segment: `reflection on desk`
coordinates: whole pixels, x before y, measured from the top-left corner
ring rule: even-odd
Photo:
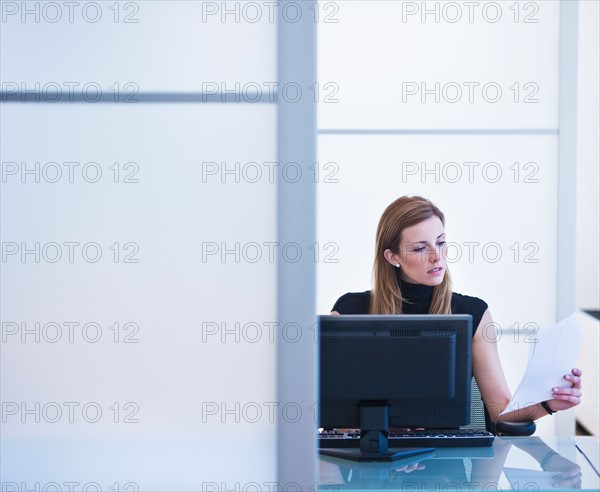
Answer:
[[[356,463],[329,457],[320,457],[320,490],[375,490],[432,491],[525,490],[600,490],[600,477],[582,450],[584,446],[577,447],[571,438],[514,437],[510,438],[496,438],[491,448],[451,448],[439,449],[424,458],[416,457],[393,463]],[[577,438],[579,443],[586,443],[590,446],[598,445],[597,439],[593,438]]]

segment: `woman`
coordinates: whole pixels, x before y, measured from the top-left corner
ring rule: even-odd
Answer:
[[[332,314],[472,314],[474,331],[472,350],[474,375],[490,418],[494,422],[499,421],[499,416],[511,400],[511,394],[505,379],[498,354],[494,326],[487,304],[480,299],[453,293],[450,278],[445,259],[446,250],[445,219],[441,211],[426,198],[405,196],[398,199],[388,206],[381,217],[377,231],[373,290],[362,293],[349,293],[341,297],[333,307]],[[552,399],[504,414],[502,421],[517,421],[534,420],[557,411],[566,410],[579,404],[581,396],[581,371],[576,369],[563,377],[572,384],[568,388],[552,388]]]

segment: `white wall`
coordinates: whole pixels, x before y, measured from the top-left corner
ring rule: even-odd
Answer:
[[[600,176],[599,172],[600,162],[599,137],[600,133],[599,112],[600,103],[599,62],[600,57],[599,48],[600,42],[599,29],[600,3],[591,1],[581,1],[580,6],[578,88],[577,197],[577,306],[582,309],[600,309],[600,269],[598,249],[600,238],[600,207],[599,190]]]
[[[583,1],[580,5],[579,42],[578,100],[577,187],[577,305],[580,309],[600,309],[600,270],[598,248],[600,237],[599,225],[600,161],[600,122],[599,113],[600,107],[599,54],[600,36],[600,6],[599,2]],[[600,355],[600,346],[598,340],[599,321],[581,313],[580,317],[583,329],[583,346],[580,359],[580,364],[585,377],[584,390],[584,398],[581,405],[577,410],[577,418],[592,434],[600,435],[600,419],[598,410],[600,381],[600,370],[598,362]]]
[[[557,321],[557,182],[558,160],[559,2],[500,3],[500,10],[470,10],[460,2],[347,2],[340,8],[339,23],[320,25],[319,79],[338,84],[337,100],[320,106],[319,163],[331,162],[333,182],[319,181],[319,243],[335,243],[335,261],[318,264],[318,312],[328,312],[341,294],[370,289],[376,224],[385,207],[402,194],[421,194],[433,200],[446,213],[448,240],[455,243],[455,259],[450,266],[456,291],[486,299],[493,317],[503,328],[500,352],[510,386],[514,389],[520,380],[527,355],[526,334],[518,330],[533,322],[538,326]],[[554,434],[553,422],[542,421],[540,434]]]
[[[439,23],[434,16],[408,15],[405,2],[353,2],[340,9],[340,23],[320,25],[320,81],[335,81],[339,86],[338,103],[320,105],[319,161],[336,163],[338,183],[319,182],[319,230],[321,242],[337,241],[339,264],[319,264],[319,311],[326,312],[341,293],[370,289],[375,226],[385,206],[402,194],[423,194],[438,203],[447,216],[449,240],[458,243],[462,257],[451,266],[457,291],[485,298],[498,321],[506,327],[531,321],[545,323],[554,320],[556,281],[556,196],[558,77],[558,2],[543,3],[535,14],[525,3],[519,3],[519,22],[515,22],[516,11],[505,4],[500,13],[489,11],[476,13],[470,23],[466,5],[461,20],[452,22],[457,12],[440,8]],[[497,102],[492,102],[492,87],[503,91]],[[479,242],[470,260],[467,242]],[[433,89],[439,84],[439,94],[423,94],[422,88]],[[433,10],[439,2],[429,2],[426,7]],[[464,92],[457,101],[456,86]],[[468,87],[474,87],[471,102]],[[498,23],[489,20],[500,16]]]

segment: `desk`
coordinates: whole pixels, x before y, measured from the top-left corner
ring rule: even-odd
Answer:
[[[320,490],[342,491],[347,490],[376,490],[427,491],[444,492],[449,491],[508,490],[529,491],[582,489],[587,490],[600,490],[600,476],[598,472],[598,441],[593,437],[556,438],[517,437],[513,438],[496,438],[491,448],[449,448],[437,449],[430,457],[422,458],[417,457],[394,463],[358,463],[321,456],[319,465],[320,477]]]
[[[280,492],[299,492],[297,487],[284,488],[273,485],[277,481],[275,468],[263,474],[258,469],[260,463],[276,457],[276,452],[268,441],[262,450],[257,443],[252,448],[242,447],[243,459],[232,459],[234,449],[215,447],[215,441],[195,435],[185,439],[153,435],[136,439],[130,433],[126,439],[109,436],[105,439],[75,438],[2,437],[0,441],[0,492],[98,492]],[[511,490],[511,483],[520,483],[514,490],[527,491],[553,490],[554,475],[565,474],[562,490],[571,490],[576,486],[588,490],[600,490],[600,479],[594,468],[598,468],[598,441],[594,438],[553,438],[524,437],[520,438],[497,438],[490,448],[437,449],[432,457],[420,462],[358,463],[322,457],[319,462],[321,474],[319,488],[312,483],[305,491],[383,490],[451,492]],[[552,449],[560,454],[544,459]],[[548,471],[542,472],[540,461]]]

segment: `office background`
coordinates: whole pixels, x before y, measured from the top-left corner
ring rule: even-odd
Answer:
[[[386,205],[401,194],[423,194],[443,209],[455,257],[451,265],[456,291],[486,299],[501,330],[500,351],[513,389],[525,367],[527,327],[551,323],[577,309],[598,309],[598,2],[484,2],[472,11],[467,2],[255,2],[89,2],[69,7],[68,2],[2,2],[1,30],[2,274],[2,475],[6,481],[101,480],[167,489],[175,474],[190,490],[200,483],[306,481],[313,471],[312,442],[315,391],[314,314],[328,312],[341,293],[370,289],[375,224]],[[539,433],[573,434],[574,411],[541,420]],[[88,453],[89,469],[72,469],[69,458]],[[113,453],[95,454],[94,443],[112,443]],[[591,384],[585,384],[586,397],[597,403]]]

